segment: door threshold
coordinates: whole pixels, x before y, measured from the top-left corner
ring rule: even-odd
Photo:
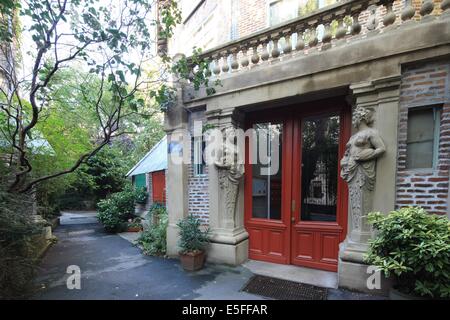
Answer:
[[[327,271],[291,265],[278,264],[254,260],[249,260],[242,265],[248,269],[254,274],[267,276],[296,282],[308,284],[320,287],[337,289],[338,285],[338,276],[336,272]]]

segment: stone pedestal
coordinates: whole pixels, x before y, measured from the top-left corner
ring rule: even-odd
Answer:
[[[248,259],[248,234],[244,227],[244,203],[243,162],[241,165],[233,163],[233,159],[243,150],[236,149],[236,153],[232,154],[228,154],[222,147],[219,151],[224,157],[220,159],[216,159],[215,163],[209,165],[208,171],[209,177],[210,225],[211,237],[207,257],[208,261],[216,263],[223,263],[231,265],[239,265]],[[239,127],[239,122],[234,113],[232,108],[211,112],[205,112],[208,119],[208,124],[222,131],[225,140],[230,135],[233,129]]]

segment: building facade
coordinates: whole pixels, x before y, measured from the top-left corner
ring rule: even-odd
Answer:
[[[208,95],[205,89],[195,90],[189,82],[178,84],[178,102],[166,113],[165,126],[168,137],[169,152],[167,194],[169,206],[168,253],[177,256],[178,220],[189,214],[197,215],[211,230],[211,241],[207,253],[209,261],[237,265],[249,259],[301,266],[337,272],[339,286],[369,292],[366,283],[368,275],[364,256],[373,233],[366,219],[370,211],[389,212],[403,206],[418,205],[435,214],[449,216],[450,108],[450,1],[399,1],[356,0],[346,1],[211,1],[205,0],[191,6],[183,23],[169,44],[169,52],[188,55],[186,43],[205,46],[202,56],[210,62],[211,80],[221,80],[213,95]],[[262,148],[259,139],[246,139],[243,145],[236,146],[236,155],[246,158],[242,167],[225,157],[213,163],[190,164],[171,161],[172,154],[196,156],[204,146],[192,131],[194,122],[223,131],[227,140],[232,129],[253,130],[258,137],[279,142],[276,148]],[[251,162],[251,155],[279,155],[279,164]],[[214,41],[201,42],[191,30],[198,30],[199,24],[205,25]],[[194,138],[187,139],[178,133],[183,130],[193,133]],[[191,42],[187,34],[194,35]]]

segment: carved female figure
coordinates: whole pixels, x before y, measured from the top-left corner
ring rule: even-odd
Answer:
[[[376,159],[382,155],[386,149],[384,144],[377,130],[371,127],[374,121],[372,109],[357,107],[354,111],[352,122],[354,126],[358,131],[350,138],[346,146],[345,154],[341,161],[341,177],[349,184],[349,189],[353,230],[361,230],[363,222],[362,217],[367,214],[367,211],[371,209],[370,201],[367,200],[371,198],[368,193],[363,193],[363,188],[369,191],[373,190],[376,173]]]
[[[372,190],[374,185],[376,172],[375,169],[376,159],[385,152],[386,148],[377,130],[372,128],[373,120],[373,110],[361,107],[357,107],[354,112],[352,122],[354,126],[358,131],[349,140],[346,146],[346,150],[343,158],[341,161],[341,177],[349,183],[353,180],[358,173],[362,174],[364,177],[363,185],[367,187],[368,190]]]

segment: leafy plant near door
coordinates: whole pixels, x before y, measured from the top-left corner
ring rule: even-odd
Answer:
[[[379,267],[388,278],[392,273],[397,281],[395,289],[407,295],[433,298],[450,298],[450,223],[448,218],[429,214],[424,209],[417,207],[409,207],[393,211],[386,215],[379,213],[369,213],[369,220],[377,231],[377,236],[371,241],[369,251],[366,257],[367,262]]]
[[[202,230],[200,220],[192,215],[188,215],[187,217],[179,221],[177,225],[179,228],[179,232],[180,238],[178,244],[181,249],[179,253],[182,266],[185,270],[192,271],[198,270],[203,267],[205,259],[205,246],[209,241],[208,237],[209,229]]]

